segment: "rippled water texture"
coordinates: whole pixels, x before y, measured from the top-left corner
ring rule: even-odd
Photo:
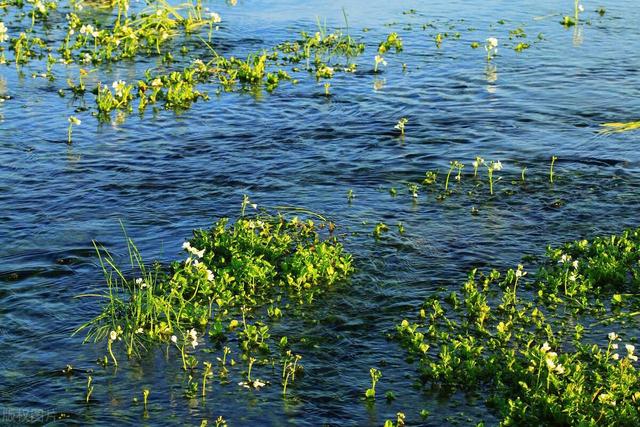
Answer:
[[[547,244],[617,232],[638,225],[640,132],[599,136],[600,123],[640,119],[640,12],[632,0],[601,1],[608,12],[600,18],[589,1],[580,27],[565,29],[558,21],[573,9],[573,1],[348,1],[240,0],[234,8],[220,3],[208,4],[224,18],[213,42],[224,54],[245,54],[295,38],[300,30],[315,31],[318,16],[331,28],[344,25],[342,7],[347,11],[351,33],[368,44],[355,75],[336,74],[327,99],[322,85],[302,71],[299,85],[283,84],[271,95],[217,94],[210,86],[211,99],[179,115],[169,111],[128,116],[123,123],[101,124],[87,112],[74,113],[83,102],[58,97],[57,90],[67,77],[62,66],[56,83],[29,77],[36,65],[20,78],[13,67],[0,67],[0,94],[12,97],[0,105],[0,410],[71,414],[70,423],[109,425],[198,425],[221,415],[232,425],[380,425],[398,411],[405,411],[409,424],[497,423],[481,401],[424,392],[413,387],[415,369],[406,363],[397,344],[386,340],[386,333],[437,287],[456,286],[472,266],[512,266],[528,254],[541,254]],[[324,213],[345,230],[357,232],[346,241],[359,269],[349,284],[321,298],[314,306],[274,325],[272,333],[307,339],[296,350],[303,355],[305,374],[290,390],[292,398],[283,402],[278,384],[256,392],[231,385],[216,385],[206,401],[188,402],[182,395],[183,374],[178,364],[165,362],[161,351],[122,365],[116,374],[94,364],[106,352],[103,345],[83,344],[71,331],[98,313],[99,300],[73,297],[101,289],[103,281],[92,244],[93,238],[121,257],[127,250],[119,223],[121,219],[146,258],[167,262],[181,257],[180,246],[193,228],[206,227],[221,216],[237,215],[244,192],[261,206],[294,205]],[[476,155],[504,162],[497,198],[460,192],[442,202],[423,192],[415,204],[405,188],[408,181],[420,182],[427,170],[439,169],[442,179],[451,159],[465,162],[467,174]],[[377,44],[393,30],[404,38],[404,53],[387,55],[388,64],[379,75],[371,73]],[[367,404],[361,400],[372,365],[382,369],[379,396],[392,389],[398,399]],[[105,81],[140,78],[141,70],[160,64],[148,58],[142,63],[114,64]],[[369,233],[380,220],[393,228],[401,220],[407,231],[376,242]],[[513,51],[507,33],[522,25],[532,46],[520,54]],[[499,55],[488,69],[482,44],[489,35],[501,39]],[[85,369],[94,369],[96,404],[84,405]],[[66,145],[67,117],[73,113],[82,119],[71,146]],[[141,405],[131,403],[145,386],[151,389],[148,418],[143,418]],[[522,165],[530,182],[511,195],[500,193],[519,178]],[[461,39],[446,38],[439,50],[433,41],[437,32],[459,32]],[[403,115],[409,119],[404,140],[392,128]],[[550,156],[557,155],[555,184],[547,183]],[[59,374],[68,363],[79,370],[73,377]],[[416,415],[424,407],[434,414],[425,422]],[[349,205],[346,194],[351,188],[356,196]],[[472,40],[481,42],[480,49],[470,49]],[[399,191],[395,198],[388,193],[392,186]],[[418,13],[402,14],[411,7]]]

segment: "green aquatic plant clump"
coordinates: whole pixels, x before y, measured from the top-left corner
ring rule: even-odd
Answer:
[[[87,329],[87,340],[100,341],[115,335],[108,343],[123,341],[129,355],[139,352],[150,344],[161,342],[178,342],[176,336],[193,337],[197,329],[209,327],[209,335],[214,339],[224,340],[225,330],[233,331],[241,325],[238,336],[243,351],[267,351],[268,327],[260,322],[253,325],[246,320],[251,313],[258,314],[268,304],[269,312],[281,314],[286,305],[310,303],[318,295],[338,282],[345,280],[353,270],[351,255],[345,253],[342,244],[330,234],[334,226],[294,217],[289,219],[282,215],[260,214],[252,217],[244,215],[233,223],[225,218],[218,220],[210,230],[196,230],[192,239],[184,243],[183,248],[187,253],[187,259],[175,262],[166,270],[157,263],[148,268],[132,241],[128,240],[132,269],[137,270],[138,277],[127,277],[104,247],[97,249],[107,282],[107,289],[102,296],[106,301],[102,308],[102,313],[77,330]],[[185,345],[180,350],[184,361],[186,357]],[[186,344],[194,341],[185,338]]]
[[[637,365],[638,357],[632,340],[624,340],[615,332],[599,329],[588,331],[591,337],[585,338],[587,330],[583,323],[597,325],[603,314],[602,310],[593,310],[581,316],[582,311],[572,310],[574,300],[569,298],[532,298],[529,289],[539,290],[541,296],[550,288],[571,298],[575,292],[581,292],[583,305],[590,305],[603,293],[637,289],[640,230],[629,230],[617,236],[578,241],[548,251],[548,260],[539,270],[531,282],[525,283],[526,273],[521,265],[502,274],[496,270],[483,274],[474,269],[458,292],[430,297],[420,308],[418,321],[403,320],[396,328],[396,337],[407,351],[410,361],[417,361],[420,380],[444,392],[462,391],[485,396],[487,405],[502,418],[501,425],[637,425],[640,421],[640,372]],[[618,305],[611,320],[618,322],[618,327],[629,328],[628,318]],[[582,284],[579,288],[564,287],[568,281]]]
[[[623,295],[630,297],[637,295],[640,288],[640,229],[625,230],[622,234],[605,237],[598,237],[590,241],[585,239],[566,244],[558,248],[547,248],[547,260],[539,271],[536,286],[540,295],[548,299],[553,299],[564,296],[586,307],[590,304],[590,298],[595,297],[608,293],[613,293],[615,301]]]

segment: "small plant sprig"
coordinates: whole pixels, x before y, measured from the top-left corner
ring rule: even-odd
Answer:
[[[288,350],[284,359],[283,370],[282,374],[283,396],[286,396],[287,387],[290,381],[295,381],[295,374],[299,368],[298,363],[302,357],[301,355],[293,355],[291,351]]]
[[[389,227],[385,224],[381,222],[375,226],[373,233],[374,238],[377,240],[381,238],[383,234],[389,231]]]
[[[351,189],[350,188],[347,192],[347,200],[350,204],[352,202],[355,197],[354,191]]]
[[[485,49],[487,53],[487,57],[486,58],[487,62],[489,62],[497,55],[498,51],[498,39],[494,37],[490,37],[486,39],[485,45]]]
[[[145,388],[142,392],[143,396],[143,403],[144,409],[146,412],[147,408],[148,398],[150,394],[150,390]]]
[[[406,117],[402,117],[397,123],[394,127],[394,129],[399,130],[401,134],[401,136],[404,136],[405,134],[405,126],[408,122],[408,120]]]
[[[67,143],[70,144],[72,143],[72,128],[74,125],[77,126],[81,124],[81,122],[78,118],[74,116],[70,116],[68,119],[69,124],[68,129],[68,136]]]
[[[94,389],[94,385],[93,387],[92,382],[93,381],[92,376],[88,376],[87,381],[86,391],[85,398],[85,403],[89,403],[91,395]]]
[[[498,171],[502,170],[503,166],[501,162],[499,161],[491,161],[490,163],[486,164],[488,176],[490,187],[490,194],[493,195],[494,193],[493,189],[494,181],[493,175],[494,171]]]
[[[484,159],[478,156],[476,156],[476,158],[473,162],[472,164],[474,169],[474,178],[478,177],[477,176],[477,172],[479,167],[484,164]]]
[[[209,362],[204,361],[203,365],[205,368],[203,372],[202,387],[202,397],[204,398],[206,395],[206,384],[207,378],[208,378],[213,376],[212,368],[212,364]]]
[[[454,161],[450,161],[450,166],[445,182],[445,194],[448,190],[448,187],[450,179],[450,176],[454,169],[458,169],[458,175],[457,180],[460,181],[460,177],[461,171],[464,166],[461,162],[460,162],[456,160]]]
[[[120,336],[120,329],[117,330],[119,331],[113,330],[109,333],[109,335],[107,343],[107,348],[110,356],[113,361],[114,365],[114,366],[118,367],[118,362],[113,352],[112,348],[112,344],[117,340],[121,339]]]
[[[549,179],[550,183],[553,183],[554,181],[554,166],[555,162],[558,158],[556,156],[552,156],[551,159],[550,169],[549,174]]]
[[[381,64],[385,66],[388,64],[382,55],[376,55],[374,58],[374,73],[377,73],[379,65]]]
[[[183,338],[179,344],[177,335],[172,335],[170,339],[171,341],[180,351],[183,364],[183,370],[187,371],[187,354],[185,350],[186,345],[190,344],[194,350],[198,345],[198,341],[197,332],[194,328],[184,333]]]
[[[406,417],[404,413],[400,412],[399,411],[396,415],[396,420],[395,424],[392,420],[386,420],[384,424],[384,427],[404,427],[405,425],[405,419]]]
[[[367,389],[365,392],[365,398],[371,400],[375,399],[376,393],[375,388],[377,383],[380,379],[382,376],[382,372],[375,368],[371,368],[370,371],[370,375],[372,383],[371,388]]]

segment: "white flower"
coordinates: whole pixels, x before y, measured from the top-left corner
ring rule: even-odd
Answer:
[[[195,249],[197,248],[192,248],[192,250],[191,252],[198,257],[201,258],[204,256],[205,251],[204,249],[200,250]]]
[[[2,22],[0,22],[0,42],[4,42],[8,40],[8,38],[9,38],[7,34],[8,30],[4,23]]]
[[[46,8],[44,4],[40,1],[38,1],[34,4],[34,8],[38,10],[39,12],[43,14],[46,13]]]
[[[574,269],[577,269],[578,267],[578,260],[575,260],[572,265]]]
[[[117,97],[122,97],[123,95],[124,90],[126,86],[126,82],[123,80],[113,81],[112,87],[114,90]]]
[[[540,350],[545,353],[550,350],[551,347],[549,346],[548,342],[543,342],[545,343],[541,346]]]
[[[498,39],[494,37],[490,37],[486,39],[486,46],[487,50],[493,49],[497,48],[498,44]]]
[[[82,25],[80,29],[80,34],[87,35],[91,34],[92,35],[96,34],[95,28],[91,25]]]
[[[634,355],[635,347],[635,346],[630,344],[626,344],[625,347],[628,353],[628,357],[630,360],[637,361],[638,359],[638,357]]]
[[[190,340],[191,340],[191,344],[193,347],[194,348],[198,345],[197,336],[197,331],[193,328],[187,332],[187,335]]]
[[[567,263],[571,261],[571,256],[566,254],[563,254],[561,257],[560,261],[563,263]]]
[[[68,119],[68,122],[73,125],[80,125],[81,123],[81,121],[74,116],[70,116]]]
[[[141,285],[143,283],[143,279],[141,278],[137,278],[135,281],[135,282],[137,285]]]
[[[578,7],[578,11],[580,12],[584,12],[584,8],[582,4],[579,4]]]
[[[219,14],[215,12],[210,12],[208,15],[210,20],[214,23],[219,23],[221,22],[221,18]]]
[[[257,208],[257,204],[254,203],[252,204],[251,205],[254,210],[258,209]]]
[[[549,370],[553,370],[557,367],[556,366],[554,362],[551,358],[547,358],[546,360],[546,364]]]
[[[172,335],[170,339],[172,343],[176,344],[177,342],[177,337],[176,335]]]
[[[619,359],[619,355],[618,353],[614,353],[612,356],[612,357],[614,360],[618,360]]]
[[[611,341],[618,340],[619,338],[619,336],[614,332],[610,332],[608,335],[608,339]]]
[[[189,251],[191,250],[191,247],[190,242],[187,241],[182,244],[182,249]]]
[[[109,337],[111,341],[115,341],[117,339],[117,335],[116,331],[112,330],[110,333]]]
[[[151,86],[154,87],[161,87],[163,85],[161,80],[160,78],[156,78],[151,82]],[[187,243],[189,242],[184,242]],[[184,246],[183,247],[184,249]]]
[[[380,64],[385,65],[386,67],[387,63],[384,58],[380,55],[376,55],[375,58],[374,57],[376,67]]]
[[[141,334],[139,333],[143,333],[144,329],[143,331],[143,328],[138,328],[136,331],[136,333]]]
[[[562,364],[558,364],[555,369],[556,373],[560,374],[561,375],[565,373],[565,370]]]
[[[209,270],[207,270],[207,278],[209,281],[213,281],[214,279],[214,274]]]
[[[613,345],[612,343],[612,348],[617,350],[619,347],[620,346],[616,343],[614,343]]]

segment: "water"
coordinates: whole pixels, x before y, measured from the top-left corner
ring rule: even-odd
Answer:
[[[99,124],[86,112],[73,113],[84,103],[56,95],[74,69],[57,68],[57,82],[18,76],[12,67],[0,67],[0,94],[12,97],[0,105],[0,403],[5,423],[27,414],[40,424],[53,412],[71,415],[60,423],[109,425],[198,424],[222,416],[232,425],[379,425],[402,410],[410,424],[497,423],[480,399],[461,395],[441,396],[414,388],[415,368],[405,362],[400,347],[385,337],[403,318],[415,316],[415,308],[438,287],[455,287],[473,266],[510,267],[527,255],[540,255],[546,245],[618,231],[637,225],[640,133],[597,135],[601,122],[638,120],[640,77],[640,13],[631,1],[601,2],[608,12],[601,18],[586,4],[589,24],[567,30],[560,25],[561,13],[571,13],[572,2],[484,1],[481,6],[460,1],[420,2],[345,1],[335,2],[281,0],[241,2],[235,7],[211,4],[225,19],[214,40],[225,54],[245,54],[295,38],[298,30],[315,31],[316,15],[326,19],[328,27],[343,26],[343,6],[353,35],[363,38],[368,48],[355,75],[338,74],[331,82],[331,98],[325,98],[322,84],[300,72],[298,85],[282,84],[272,95],[224,94],[200,103],[179,115],[166,111],[128,116],[123,123]],[[303,357],[304,377],[289,388],[292,398],[283,402],[277,383],[258,392],[216,384],[206,401],[188,402],[182,395],[183,374],[175,359],[167,362],[159,350],[138,361],[124,362],[117,373],[94,364],[106,351],[70,333],[100,310],[97,299],[73,297],[102,290],[103,282],[91,240],[98,241],[122,258],[126,249],[119,220],[147,258],[168,262],[180,256],[180,246],[193,228],[206,227],[222,216],[236,216],[244,193],[261,206],[298,205],[326,214],[346,231],[359,232],[346,241],[359,269],[349,284],[322,297],[317,304],[272,326],[273,335],[287,334]],[[421,181],[425,171],[439,168],[441,181],[451,159],[465,162],[467,174],[476,155],[506,164],[496,189],[519,188],[516,194],[489,199],[486,187],[480,195],[457,194],[441,202],[425,191],[414,204],[404,184]],[[387,55],[388,64],[378,76],[371,72],[376,45],[393,30],[404,38],[404,53]],[[160,63],[148,58],[138,63],[114,63],[105,81],[139,78],[141,70]],[[383,370],[377,396],[393,390],[398,399],[367,404],[361,398],[369,383],[369,367]],[[488,70],[482,47],[473,51],[468,44],[492,36],[500,38],[500,55]],[[519,54],[506,47],[509,31],[522,25],[533,47]],[[380,220],[392,227],[402,220],[407,233],[376,242],[369,233]],[[88,369],[93,369],[96,405],[82,403]],[[72,147],[65,144],[68,115],[80,116]],[[147,386],[151,391],[148,419],[139,405],[131,402]],[[446,39],[438,50],[432,37],[444,31],[461,33],[461,40]],[[509,185],[525,164],[530,183],[523,187]],[[402,116],[410,118],[404,141],[392,129]],[[546,182],[551,154],[557,156],[555,186]],[[72,377],[59,373],[68,363],[78,370]],[[417,414],[422,407],[434,413],[425,422]],[[356,196],[350,205],[345,195],[350,188]],[[87,94],[84,102],[91,108],[94,97]],[[398,197],[390,197],[389,187],[397,187]],[[413,6],[415,15],[401,14]],[[421,29],[429,21],[437,28]]]

